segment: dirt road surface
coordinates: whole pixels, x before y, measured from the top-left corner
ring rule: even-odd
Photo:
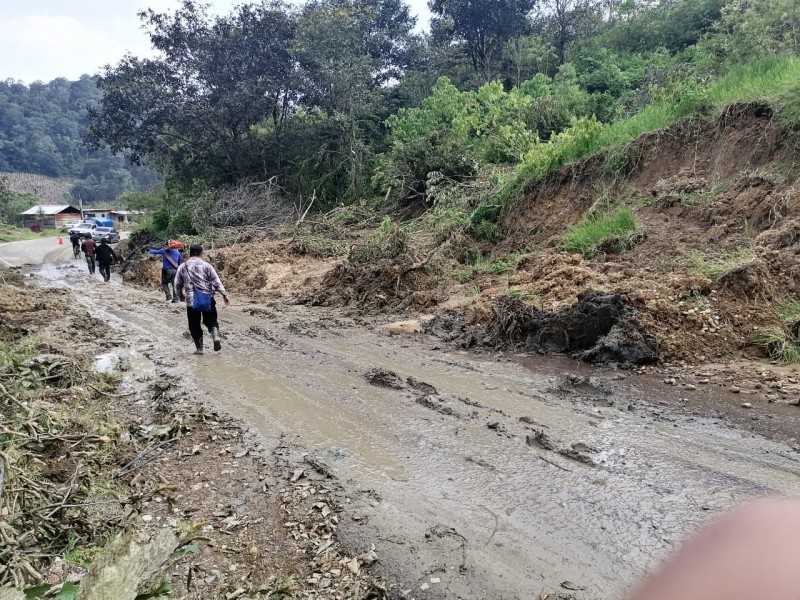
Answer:
[[[795,414],[761,414],[755,408],[736,425],[721,417],[734,400],[710,389],[696,390],[693,397],[646,376],[592,369],[567,360],[467,354],[425,336],[396,336],[377,325],[330,309],[248,303],[240,298],[220,314],[225,341],[222,353],[193,357],[182,306],[164,302],[161,293],[123,287],[116,274],[108,286],[86,273],[82,262],[68,258],[68,248],[48,250],[40,241],[0,247],[2,260],[43,263],[35,271],[42,285],[79,288],[81,301],[94,315],[115,327],[126,345],[114,352],[127,356],[134,370],[178,375],[187,394],[207,401],[247,423],[267,454],[281,460],[330,473],[341,485],[341,540],[358,550],[375,545],[380,562],[375,569],[394,585],[394,598],[539,598],[618,598],[689,532],[719,512],[749,499],[776,493],[800,493],[800,455],[788,433],[800,422]]]
[[[0,264],[9,267],[18,267],[28,264],[40,264],[46,262],[56,262],[65,260],[70,257],[71,249],[68,236],[61,237],[63,243],[59,246],[57,237],[15,242],[0,243]]]

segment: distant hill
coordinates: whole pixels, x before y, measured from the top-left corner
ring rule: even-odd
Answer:
[[[14,192],[33,195],[40,200],[42,204],[60,204],[73,202],[70,192],[78,181],[77,179],[64,177],[52,177],[31,173],[7,172],[0,172],[0,178],[4,178],[8,189]]]
[[[156,173],[145,167],[130,165],[123,156],[114,156],[109,150],[90,151],[83,146],[83,136],[87,123],[87,108],[99,102],[102,97],[93,77],[86,75],[75,81],[59,78],[48,83],[36,82],[28,85],[12,80],[0,81],[0,171],[20,174],[23,181],[31,174],[72,182],[67,191],[89,203],[111,201],[124,191],[135,189],[148,189],[161,180]],[[53,188],[54,193],[61,194],[61,187],[46,185],[43,179],[36,183],[44,190]]]

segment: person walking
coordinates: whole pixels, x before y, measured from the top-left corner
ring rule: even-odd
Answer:
[[[94,274],[96,269],[95,258],[96,244],[89,233],[81,244],[81,249],[84,254],[90,274]]]
[[[73,254],[76,259],[79,258],[80,252],[80,244],[81,236],[76,232],[72,232],[69,236],[70,241],[72,246]]]
[[[175,283],[175,278],[177,270],[182,261],[181,252],[176,248],[171,248],[168,240],[165,244],[163,249],[151,249],[149,253],[155,256],[157,255],[162,257],[161,287],[164,292],[166,297],[166,301],[178,302],[177,287]],[[170,294],[170,284],[172,287],[172,294]]]
[[[115,252],[108,244],[106,239],[101,239],[99,246],[96,249],[95,254],[100,273],[103,278],[105,283],[108,283],[110,279],[110,269],[112,262],[118,261],[119,259]]]
[[[191,245],[189,249],[189,259],[178,267],[175,277],[174,286],[181,301],[185,301],[189,329],[196,346],[195,354],[203,355],[203,334],[202,325],[205,325],[212,337],[214,350],[218,352],[221,348],[218,319],[214,293],[219,292],[223,297],[225,306],[230,305],[230,298],[217,273],[213,267],[203,259],[203,247],[199,245]]]

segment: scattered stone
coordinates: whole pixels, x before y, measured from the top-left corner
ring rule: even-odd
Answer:
[[[542,449],[551,451],[556,449],[555,445],[549,437],[542,431],[538,431],[531,435],[526,435],[526,441],[527,445],[533,447],[537,447]]]
[[[753,407],[753,405],[752,404],[748,402],[741,403],[741,407],[749,409]]]
[[[409,376],[406,381],[409,386],[415,390],[423,394],[428,395],[438,395],[437,389],[433,386],[412,376]]]
[[[372,368],[365,373],[366,380],[372,385],[380,387],[385,387],[393,389],[404,389],[406,385],[402,378],[396,373],[390,370],[379,368]]]
[[[737,394],[741,392],[741,388],[740,388],[736,386],[731,386],[728,390],[732,393]]]
[[[690,391],[696,390],[697,388],[695,385],[691,384],[684,384],[684,389]]]

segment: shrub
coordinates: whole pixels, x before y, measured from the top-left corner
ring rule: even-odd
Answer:
[[[393,259],[404,253],[408,247],[409,235],[407,231],[397,224],[392,222],[391,218],[387,216],[377,230],[363,242],[352,247],[349,254],[349,260],[358,263],[373,262],[382,259]]]
[[[348,251],[348,246],[346,242],[310,232],[304,232],[294,237],[292,244],[292,250],[296,253],[322,258],[347,255]]]
[[[622,205],[612,214],[584,218],[579,224],[569,228],[562,241],[562,245],[567,251],[580,253],[585,256],[590,256],[602,247],[612,251],[621,252],[630,248],[637,242],[641,235],[640,229],[631,209],[627,205]]]

